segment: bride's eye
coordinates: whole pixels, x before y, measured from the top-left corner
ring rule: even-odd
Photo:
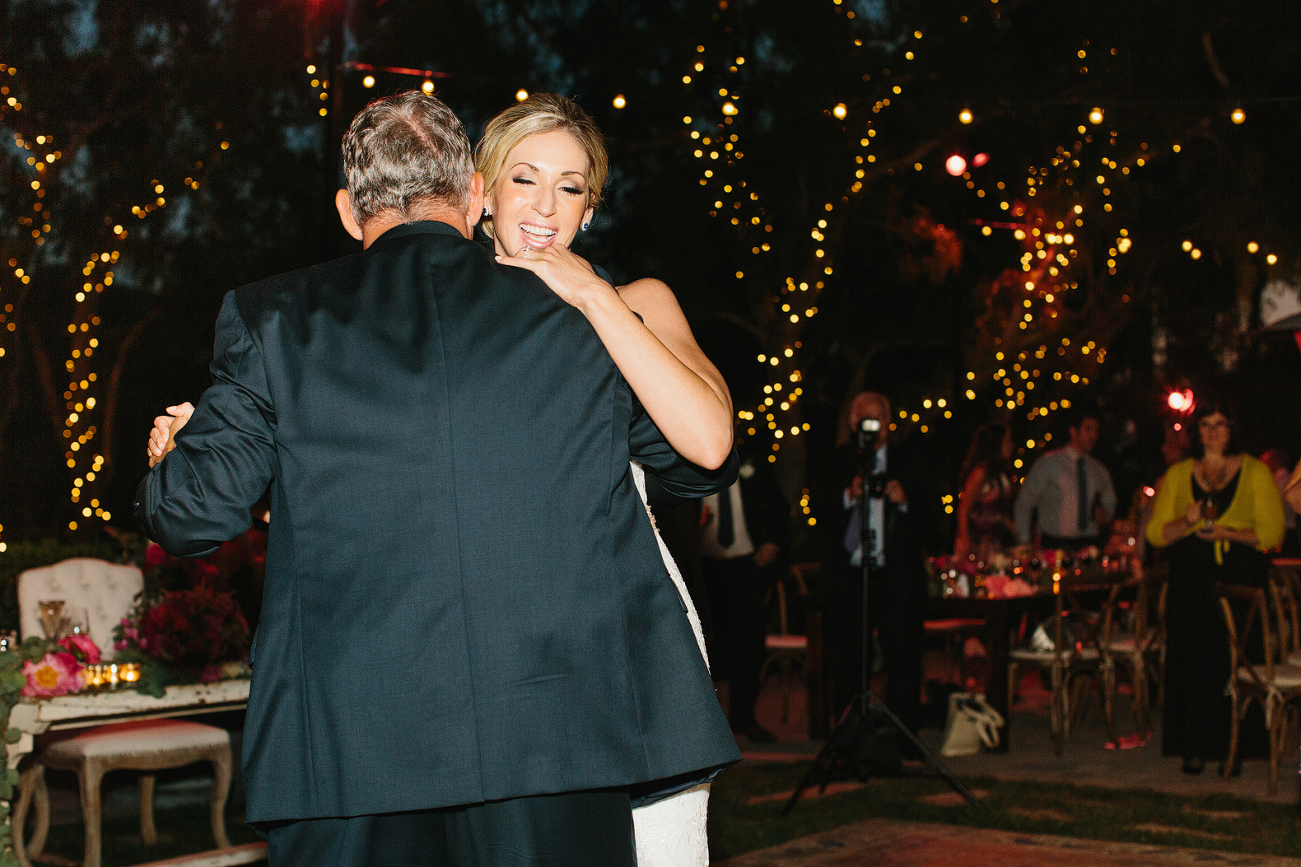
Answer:
[[[562,188],[562,190],[567,193],[573,195],[585,195],[585,190],[571,186],[567,186]]]
[[[518,184],[522,184],[533,185],[534,181],[530,178],[523,176],[516,176],[512,178],[512,182]]]

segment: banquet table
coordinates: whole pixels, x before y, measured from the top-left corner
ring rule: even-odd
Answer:
[[[124,721],[177,717],[241,709],[247,705],[250,682],[244,678],[208,684],[179,685],[168,687],[164,696],[157,698],[127,689],[85,692],[44,699],[24,698],[11,711],[9,725],[22,733],[17,742],[8,745],[8,767],[15,768],[34,749],[34,737],[45,732],[89,727]],[[227,865],[243,864],[265,859],[265,844],[257,843],[189,855],[156,863],[156,867],[164,865],[187,865],[191,867],[223,867]],[[31,867],[23,852],[19,858],[24,867]]]
[[[1007,675],[1012,629],[1018,626],[1025,614],[1039,615],[1039,620],[1051,613],[1054,607],[1054,599],[1050,593],[1038,593],[1031,595],[1001,598],[952,596],[928,599],[926,611],[926,619],[962,619],[983,620],[985,625],[981,633],[989,648],[989,666],[986,698],[990,705],[1001,714],[1005,722],[998,745],[992,751],[1002,753],[1008,752],[1011,730],[1008,702]]]
[[[970,596],[932,597],[928,599],[925,616],[929,620],[958,619],[983,620],[985,625],[979,632],[987,643],[990,661],[985,700],[1002,715],[1005,722],[998,745],[992,752],[1007,753],[1011,739],[1011,718],[1009,714],[1007,674],[1013,631],[1018,629],[1025,615],[1030,615],[1029,628],[1052,615],[1057,604],[1054,592],[1041,590],[1029,595],[1006,597]],[[1133,574],[1127,570],[1068,569],[1060,570],[1060,582],[1074,596],[1089,596],[1100,593],[1104,594],[1115,584],[1132,580]]]

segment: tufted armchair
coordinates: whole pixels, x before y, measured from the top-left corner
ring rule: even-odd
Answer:
[[[113,657],[113,629],[132,607],[134,597],[143,590],[143,577],[140,569],[130,565],[114,564],[91,558],[74,558],[49,566],[30,569],[20,574],[17,591],[20,614],[20,630],[23,637],[43,634],[40,620],[39,601],[62,598],[72,607],[85,608],[88,614],[90,635],[107,660]]]
[[[85,828],[85,867],[99,867],[101,862],[100,785],[103,774],[114,769],[140,770],[141,837],[152,846],[157,837],[153,819],[154,770],[179,767],[200,761],[212,762],[215,778],[211,803],[211,824],[218,847],[230,846],[224,826],[224,810],[233,770],[229,733],[220,728],[174,718],[118,723],[82,730],[71,737],[52,736],[38,740],[35,758],[22,771],[11,823],[15,853],[24,867],[31,867],[29,858],[41,855],[49,825],[49,803],[43,775],[46,766],[77,773]],[[84,608],[88,614],[90,634],[107,659],[113,655],[112,630],[131,608],[135,595],[143,589],[143,577],[139,568],[88,558],[77,558],[21,572],[17,584],[22,637],[43,634],[39,614],[39,601],[61,598],[73,610]],[[24,844],[24,824],[34,800],[35,825],[30,842]]]

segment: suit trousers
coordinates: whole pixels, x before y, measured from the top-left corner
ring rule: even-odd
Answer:
[[[726,560],[701,557],[701,564],[710,606],[709,630],[711,637],[710,651],[714,674],[729,681],[728,719],[733,731],[743,731],[755,723],[755,708],[760,688],[760,674],[764,658],[766,626],[763,602],[763,574],[749,555]]]
[[[273,825],[267,829],[269,867],[524,867],[636,867],[636,856],[630,801],[627,791],[601,791],[537,796],[442,809],[341,818],[308,819]]]

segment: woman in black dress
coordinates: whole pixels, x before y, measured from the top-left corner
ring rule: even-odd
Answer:
[[[1227,752],[1231,723],[1231,704],[1223,692],[1231,670],[1224,616],[1211,586],[1217,581],[1263,587],[1267,579],[1268,558],[1265,552],[1281,543],[1284,528],[1281,499],[1267,465],[1236,449],[1229,415],[1220,404],[1211,401],[1196,412],[1195,457],[1171,465],[1161,482],[1146,536],[1153,545],[1165,548],[1170,566],[1166,616],[1165,706],[1163,712],[1163,754],[1182,756],[1184,773],[1200,773],[1207,759],[1223,760]],[[1244,734],[1256,728],[1244,724]]]

